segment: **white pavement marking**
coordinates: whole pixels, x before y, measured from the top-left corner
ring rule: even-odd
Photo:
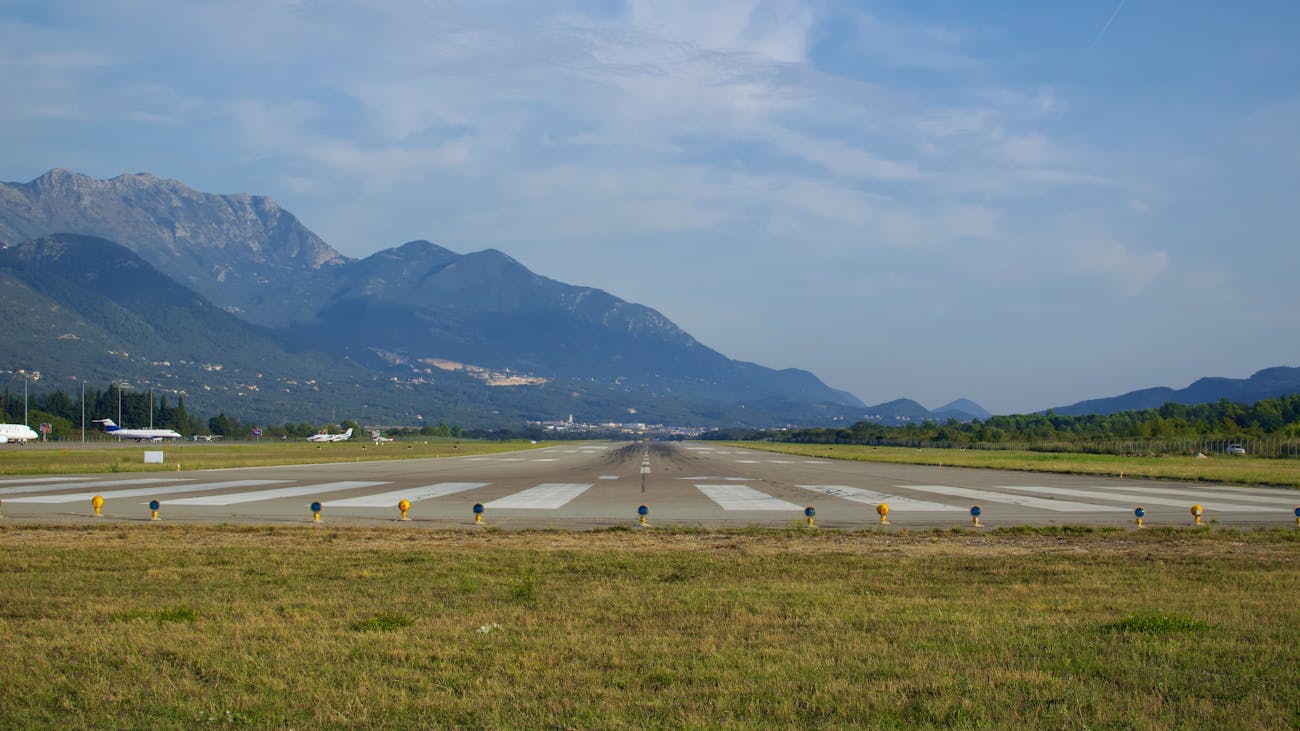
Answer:
[[[395,508],[400,500],[405,499],[413,503],[429,499],[458,493],[486,486],[491,483],[439,483],[432,485],[412,488],[353,498],[323,502],[323,507],[358,507]]]
[[[224,495],[206,496],[179,499],[167,502],[169,506],[184,505],[221,506],[330,492],[388,484],[387,482],[343,481],[338,482]]]
[[[499,458],[498,461],[505,462],[520,462],[525,460],[522,458]]]
[[[922,491],[968,498],[973,500],[1012,504],[1020,506],[1057,512],[1094,512],[1127,511],[1127,508],[1032,497],[987,491],[946,486],[898,485],[897,489]]]
[[[487,508],[510,509],[557,509],[563,506],[591,487],[591,484],[548,484],[539,485],[524,491],[484,504]]]
[[[537,462],[551,462],[558,461],[558,458],[538,458],[530,461]]]
[[[759,460],[745,459],[740,459],[736,462],[743,464],[759,464],[760,462]]]
[[[741,477],[726,477],[704,476],[697,476],[693,477],[676,478],[677,480],[692,481],[716,480],[747,482],[753,481],[753,478]]]
[[[286,480],[239,480],[221,482],[188,484],[186,485],[127,489],[119,490],[11,498],[6,502],[46,504],[56,504],[91,500],[97,494],[107,500],[137,497],[148,495],[163,495],[244,487],[251,487],[289,482]]]
[[[0,484],[29,484],[34,483],[57,482],[68,480],[66,475],[61,477],[32,477],[0,480]]]
[[[69,482],[61,484],[44,484],[39,486],[7,488],[0,489],[0,495],[42,491],[84,488],[95,488],[108,486],[185,482],[192,481],[193,478],[136,478],[132,479],[101,481],[85,481]]]
[[[744,485],[728,485],[698,484],[694,486],[725,510],[803,511],[803,507],[775,498]]]
[[[1026,492],[1113,501],[1117,502],[1130,501],[1133,506],[1142,505],[1158,505],[1190,508],[1191,504],[1199,501],[1194,499],[1179,499],[1127,493],[1099,493],[1095,491],[1053,487],[1035,486],[998,486],[998,489],[1018,490]],[[1256,505],[1243,505],[1217,501],[1199,500],[1206,510],[1224,512],[1275,512],[1275,508]]]
[[[789,460],[766,460],[770,464],[795,464],[798,462]]]
[[[843,499],[873,505],[886,502],[892,510],[925,512],[926,511],[948,511],[965,512],[967,508],[940,503],[917,500],[896,495],[876,492],[852,487],[835,485],[798,485],[800,488]]]
[[[620,476],[614,475],[603,475],[596,478],[599,480],[618,480]]]
[[[1294,507],[1300,504],[1300,491],[1273,490],[1271,494],[1255,492],[1245,492],[1245,488],[1239,490],[1220,490],[1198,487],[1190,487],[1182,489],[1140,486],[1136,488],[1143,494],[1150,493],[1184,497],[1193,502],[1207,497],[1235,501],[1259,502],[1281,507]],[[1131,490],[1135,487],[1124,487],[1112,485],[1096,486],[1097,489],[1110,491],[1119,490]]]

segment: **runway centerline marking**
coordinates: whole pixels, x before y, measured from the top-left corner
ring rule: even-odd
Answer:
[[[855,502],[873,505],[885,503],[894,510],[925,512],[944,511],[965,512],[967,508],[940,503],[918,500],[897,495],[877,492],[847,486],[833,485],[796,485],[803,489]]]
[[[139,488],[130,489],[14,498],[10,498],[7,502],[45,504],[57,504],[90,500],[97,494],[106,500],[128,498],[149,495],[163,495],[244,487],[252,487],[289,482],[288,480],[237,480],[233,481]]]
[[[168,506],[185,505],[212,506],[222,506],[324,493],[390,484],[386,482],[360,481],[344,481],[337,482],[224,495],[204,496],[168,501]]]
[[[725,510],[746,511],[760,510],[767,511],[802,511],[803,507],[768,495],[745,485],[696,484],[695,487],[710,499]]]
[[[323,506],[332,508],[345,507],[361,507],[384,508],[396,507],[400,500],[405,499],[412,503],[475,489],[487,486],[492,483],[437,483],[437,484],[411,488],[364,496],[323,502]]]
[[[558,484],[547,483],[486,503],[485,508],[506,509],[539,509],[550,510],[560,508],[590,488],[591,484]]]

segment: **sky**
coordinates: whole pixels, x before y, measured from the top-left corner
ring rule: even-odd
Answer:
[[[801,367],[872,404],[908,396],[931,408],[965,396],[996,413],[1027,412],[1152,386],[1184,387],[1200,376],[1245,377],[1262,368],[1300,362],[1300,3],[1103,0],[1032,2],[773,0],[492,2],[297,0],[0,2],[0,180],[26,182],[57,166],[100,178],[145,171],[207,192],[269,195],[341,253],[357,258],[419,238],[462,252],[498,248],[538,273],[652,307],[722,354],[778,368]]]

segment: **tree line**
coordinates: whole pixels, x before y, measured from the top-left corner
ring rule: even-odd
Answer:
[[[897,425],[862,420],[848,427],[777,430],[722,430],[708,434],[707,439],[788,441],[797,443],[858,444],[885,446],[935,446],[965,448],[1006,448],[1010,446],[1027,449],[1114,452],[1153,452],[1182,451],[1202,445],[1223,445],[1245,442],[1259,443],[1280,454],[1294,454],[1293,443],[1300,439],[1300,393],[1245,405],[1224,399],[1213,403],[1192,405],[1168,403],[1157,409],[1133,410],[1114,413],[1067,416],[1051,412],[998,416],[966,422],[951,420],[941,423],[928,420]]]
[[[243,422],[240,418],[221,413],[206,419],[187,410],[183,396],[177,396],[174,407],[166,394],[156,394],[121,388],[114,383],[104,390],[87,388],[83,402],[81,392],[50,391],[29,395],[24,403],[24,394],[5,390],[0,396],[0,423],[23,423],[26,409],[26,423],[35,428],[42,423],[52,426],[48,438],[56,440],[80,439],[84,413],[87,440],[109,438],[92,420],[110,418],[121,426],[172,429],[186,436],[215,436],[238,440],[252,437],[254,428],[259,428],[262,439],[291,439],[304,438],[325,429],[335,433],[352,427],[354,440],[369,438],[357,421],[346,419],[337,424],[319,425],[303,422],[271,426]],[[457,438],[464,436],[461,427],[440,422],[417,428],[385,430],[387,436],[408,435]]]

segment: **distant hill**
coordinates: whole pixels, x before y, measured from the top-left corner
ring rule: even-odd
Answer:
[[[286,381],[344,382],[327,397],[356,404],[359,392],[379,383],[406,385],[408,396],[379,399],[374,408],[414,415],[424,411],[464,414],[479,421],[574,417],[595,420],[673,420],[709,424],[817,423],[853,415],[864,406],[855,396],[830,388],[806,370],[774,369],[729,358],[703,345],[656,311],[593,288],[577,287],[537,275],[495,249],[461,255],[426,241],[414,241],[359,260],[345,258],[267,197],[205,194],[147,174],[125,175],[105,181],[55,169],[32,182],[0,184],[0,233],[15,291],[6,293],[15,314],[26,300],[84,322],[81,343],[96,342],[99,352],[147,353],[151,362],[195,361],[219,352],[222,362],[258,364]],[[32,369],[49,355],[19,327],[6,356]],[[63,351],[68,372],[81,374],[113,368],[85,347]],[[269,399],[269,392],[243,392],[231,406]],[[94,271],[99,255],[113,266]]]
[[[968,399],[961,398],[933,410],[934,414],[943,419],[954,418],[960,421],[983,420],[990,418],[992,414],[980,405]]]
[[[1300,392],[1300,367],[1275,367],[1259,371],[1246,379],[1235,379],[1216,377],[1201,378],[1186,388],[1177,390],[1165,386],[1134,391],[1119,396],[1083,401],[1051,410],[1055,413],[1067,416],[1094,414],[1103,415],[1132,410],[1154,409],[1171,402],[1188,405],[1217,402],[1222,399],[1244,404],[1252,404],[1258,401]]]

